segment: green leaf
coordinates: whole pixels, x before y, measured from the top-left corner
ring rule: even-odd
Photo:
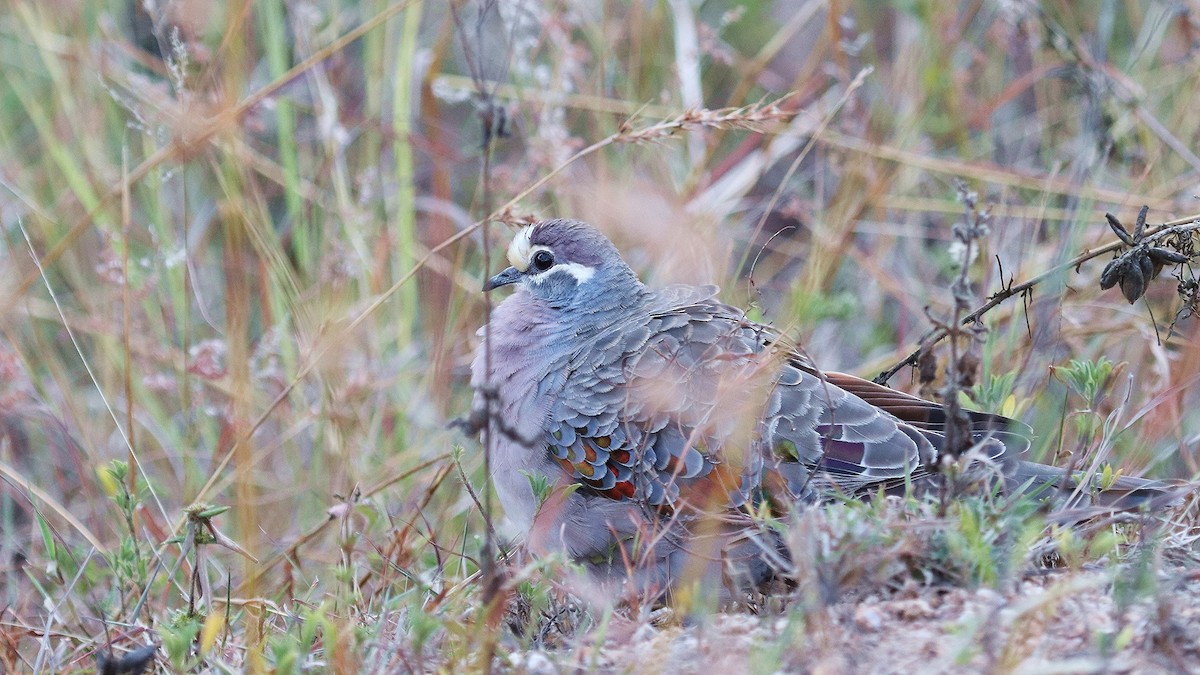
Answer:
[[[548,477],[543,474],[526,471],[519,472],[527,478],[539,509],[551,495],[551,485]]]
[[[1106,388],[1115,369],[1114,364],[1106,357],[1102,357],[1095,361],[1072,359],[1068,366],[1056,369],[1056,373],[1060,373],[1065,383],[1076,393],[1083,398],[1089,407],[1094,407],[1102,398],[1107,393]]]
[[[52,533],[47,523],[39,510],[35,510],[37,523],[40,531],[43,544],[48,558],[52,560],[56,559],[57,553],[55,544]]]

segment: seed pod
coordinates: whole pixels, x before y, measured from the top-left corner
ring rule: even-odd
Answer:
[[[1103,291],[1112,288],[1120,279],[1122,258],[1118,257],[1111,260],[1105,267],[1100,276],[1100,287]]]
[[[1140,266],[1144,281],[1152,280],[1155,276],[1153,263],[1151,257],[1144,251],[1138,251],[1136,254],[1139,265]]]
[[[1123,274],[1120,283],[1122,292],[1129,303],[1132,304],[1145,293],[1145,281],[1140,264],[1133,263],[1125,265]]]
[[[1134,243],[1140,243],[1144,235],[1146,219],[1149,209],[1148,205],[1144,205],[1140,210],[1136,221],[1133,236]]]
[[[1150,247],[1148,251],[1150,256],[1160,263],[1167,264],[1182,264],[1189,260],[1188,256],[1173,250],[1159,247]]]
[[[1125,229],[1118,219],[1110,213],[1106,213],[1105,216],[1110,227],[1122,242],[1130,246],[1134,245],[1134,241],[1130,235]]]

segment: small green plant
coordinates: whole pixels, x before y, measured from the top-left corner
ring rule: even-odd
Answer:
[[[114,460],[99,472],[100,483],[123,517],[125,532],[121,539],[120,547],[110,556],[109,563],[120,584],[134,592],[140,592],[146,585],[149,571],[146,558],[143,553],[138,532],[135,525],[136,510],[141,503],[141,495],[146,489],[146,482],[139,475],[136,489],[131,491],[128,484],[129,468],[126,462],[119,460]]]
[[[1088,409],[1095,409],[1109,392],[1109,386],[1114,375],[1121,370],[1106,357],[1102,356],[1096,360],[1072,359],[1066,367],[1055,368],[1054,372],[1063,380],[1074,393],[1082,398]]]
[[[1114,470],[1113,466],[1109,463],[1105,463],[1102,468],[1100,473],[1096,476],[1095,481],[1096,485],[1100,491],[1107,490],[1113,486],[1121,476],[1123,471],[1119,469]]]
[[[973,406],[981,410],[1015,418],[1019,417],[1030,401],[1018,399],[1015,394],[1015,386],[1018,372],[1014,370],[1001,374],[987,374],[983,381],[978,383],[971,388],[969,392],[963,392],[967,397],[962,404]]]
[[[545,474],[522,471],[521,473],[527,478],[539,509],[553,496],[562,499],[566,499],[583,486],[577,482],[563,486],[556,486],[551,484],[550,480]]]
[[[524,471],[520,472],[525,476],[528,481],[538,507],[540,508],[550,496],[552,488],[549,478],[543,473],[538,473]]]
[[[1083,406],[1072,412],[1070,416],[1074,423],[1076,435],[1082,447],[1090,447],[1104,424],[1104,419],[1099,410],[1100,406],[1109,394],[1112,383],[1121,366],[1116,366],[1105,356],[1095,360],[1072,359],[1067,366],[1052,369],[1056,376],[1067,385],[1070,392],[1083,400]]]
[[[168,660],[177,672],[181,672],[189,670],[197,665],[194,656],[196,644],[205,620],[205,616],[191,611],[177,610],[171,614],[170,620],[160,628],[159,635]]]

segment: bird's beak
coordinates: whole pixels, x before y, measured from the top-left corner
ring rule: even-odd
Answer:
[[[485,281],[483,288],[484,293],[500,287],[518,282],[522,276],[522,272],[511,266]]]

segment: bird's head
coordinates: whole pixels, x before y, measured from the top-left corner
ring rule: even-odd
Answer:
[[[623,260],[615,246],[596,228],[580,221],[556,218],[523,228],[508,247],[507,257],[511,266],[487,280],[484,286],[485,291],[512,284],[519,284],[529,293],[555,307],[584,305],[609,297],[639,292],[642,287],[636,276]]]

